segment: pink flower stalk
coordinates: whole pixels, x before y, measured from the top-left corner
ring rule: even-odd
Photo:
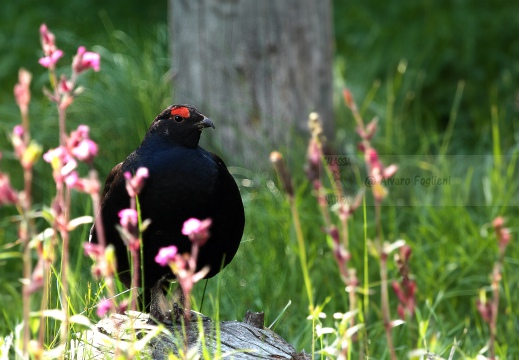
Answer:
[[[99,317],[104,317],[108,312],[112,306],[112,301],[108,299],[102,299],[98,305],[97,306],[97,312],[96,312]]]
[[[209,236],[208,228],[211,226],[211,219],[207,219],[203,221],[193,218],[185,221],[182,231],[183,234],[189,236],[192,242],[192,249],[191,253],[182,255],[178,254],[178,249],[174,246],[165,247],[160,249],[154,260],[162,266],[168,265],[177,278],[186,300],[185,309],[186,318],[190,316],[190,299],[189,295],[195,283],[199,281],[205,277],[209,271],[209,266],[203,267],[200,271],[196,272],[196,266],[198,250],[199,245],[203,244]]]
[[[17,202],[18,196],[16,191],[11,187],[10,182],[8,175],[5,174],[0,172],[0,205],[14,204]]]
[[[413,316],[414,312],[415,305],[414,300],[414,293],[416,289],[416,286],[414,282],[410,282],[408,287],[404,289],[400,288],[399,284],[397,282],[393,282],[393,288],[400,302],[397,307],[397,312],[401,319],[405,319],[409,316]]]
[[[411,316],[414,314],[415,306],[415,295],[417,287],[415,282],[411,280],[403,281],[401,284],[395,281],[391,284],[399,301],[397,311],[401,319],[406,319],[407,316]]]
[[[182,230],[182,234],[188,236],[190,240],[200,246],[204,245],[210,236],[209,229],[212,223],[212,219],[208,218],[202,221],[195,218],[191,218],[184,222]]]
[[[23,68],[19,70],[19,79],[18,83],[14,86],[14,93],[16,102],[20,109],[22,114],[27,114],[31,96],[30,89],[30,84],[32,77],[31,73]]]
[[[87,52],[85,46],[80,46],[73,60],[72,67],[74,72],[78,74],[82,72],[91,68],[92,69],[97,72],[100,70],[100,54],[92,52]]]
[[[166,266],[175,261],[175,258],[178,252],[178,249],[174,246],[168,246],[170,247],[165,247],[161,248],[155,258],[155,260],[158,264],[162,266]]]
[[[126,181],[126,188],[129,196],[133,198],[139,194],[144,186],[146,180],[149,176],[149,172],[147,168],[141,167],[137,169],[137,170],[134,176],[129,172],[125,172],[124,174]]]
[[[392,287],[399,301],[397,311],[402,320],[407,318],[405,317],[413,316],[415,309],[415,298],[417,287],[415,282],[409,278],[409,260],[412,253],[411,246],[405,245],[400,248],[399,254],[395,255],[396,264],[403,279],[399,282],[393,280]]]

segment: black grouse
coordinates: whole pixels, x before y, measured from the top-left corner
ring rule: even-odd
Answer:
[[[243,205],[238,187],[223,161],[216,155],[199,147],[199,141],[203,128],[214,127],[214,123],[191,105],[172,105],[160,113],[151,124],[140,146],[121,163],[115,166],[107,177],[101,203],[101,212],[105,233],[106,242],[115,246],[118,271],[121,281],[130,288],[128,250],[115,227],[119,222],[118,212],[130,206],[130,199],[126,189],[124,173],[129,172],[133,174],[141,167],[148,168],[149,175],[139,195],[139,200],[142,219],[150,219],[151,223],[144,232],[142,240],[143,254],[142,270],[146,297],[149,302],[150,290],[167,276],[174,277],[168,267],[163,267],[155,262],[155,257],[161,247],[175,245],[180,253],[190,252],[192,243],[181,231],[183,223],[190,218],[204,219],[211,218],[210,239],[201,247],[198,257],[197,270],[208,264],[210,270],[206,278],[214,276],[233,259],[238,249],[244,229],[245,218]],[[98,242],[94,224],[91,233],[91,241]]]

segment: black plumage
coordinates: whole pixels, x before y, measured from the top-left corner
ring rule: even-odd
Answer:
[[[216,155],[201,148],[198,144],[202,130],[207,127],[214,127],[213,123],[195,108],[188,105],[171,105],[155,118],[139,147],[123,162],[114,167],[107,177],[101,203],[101,209],[106,241],[115,246],[119,276],[126,286],[130,286],[128,251],[116,228],[119,222],[118,211],[130,207],[130,199],[125,186],[124,172],[135,173],[139,167],[146,167],[150,173],[139,196],[142,219],[150,219],[151,223],[142,235],[144,288],[147,292],[166,275],[171,275],[169,268],[160,266],[154,259],[161,247],[175,245],[181,254],[191,250],[191,242],[181,231],[184,221],[190,218],[206,219],[211,217],[210,239],[200,248],[197,269],[209,264],[210,270],[206,277],[212,277],[231,261],[236,253],[243,233],[245,219],[243,205],[238,187],[221,159]],[[91,233],[91,241],[98,242],[94,227]]]

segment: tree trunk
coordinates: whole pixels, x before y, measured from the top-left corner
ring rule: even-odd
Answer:
[[[318,111],[323,119],[325,133],[330,137],[333,128],[332,85],[332,26],[331,5],[329,0],[170,0],[170,27],[172,39],[172,47],[174,102],[191,104],[215,121],[216,131],[208,136],[202,136],[204,143],[211,142],[210,149],[219,148],[225,153],[233,155],[233,165],[259,166],[257,161],[264,162],[272,149],[286,150],[296,133],[307,132],[308,113]]]

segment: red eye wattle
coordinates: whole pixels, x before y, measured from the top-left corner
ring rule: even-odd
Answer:
[[[189,109],[185,107],[176,107],[172,109],[171,109],[170,113],[174,118],[176,120],[175,116],[179,116],[183,118],[188,118],[190,115]]]

